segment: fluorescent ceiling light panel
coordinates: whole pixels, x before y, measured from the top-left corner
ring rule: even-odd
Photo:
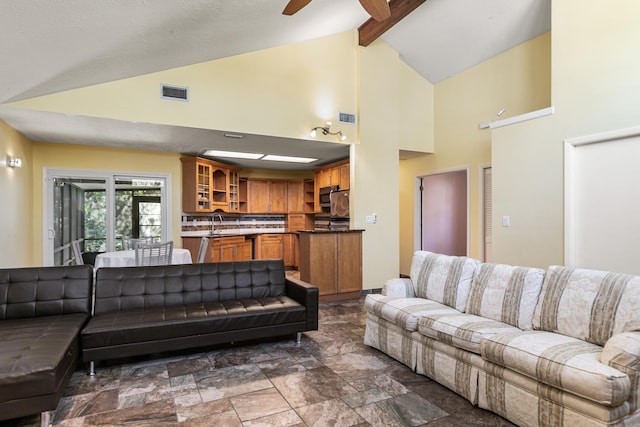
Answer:
[[[315,158],[295,157],[288,156],[272,155],[266,155],[260,160],[278,161],[282,162],[303,163],[309,163],[319,160]]]
[[[240,152],[227,151],[213,150],[207,150],[204,154],[208,156],[217,157],[237,158],[246,159],[261,159],[265,154],[254,153]]]

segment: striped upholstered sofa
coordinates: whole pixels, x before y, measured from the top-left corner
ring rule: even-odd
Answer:
[[[610,272],[554,266],[543,269],[481,263],[471,258],[446,256],[420,251],[414,254],[409,278],[386,281],[382,294],[369,294],[365,303],[367,314],[365,344],[374,347],[453,390],[474,404],[494,412],[521,426],[640,426],[640,277]]]

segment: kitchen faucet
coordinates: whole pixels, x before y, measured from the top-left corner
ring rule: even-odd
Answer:
[[[216,216],[219,220],[221,226],[223,223],[223,217],[218,213],[213,213],[212,217],[211,234],[214,234],[215,232],[215,224]]]

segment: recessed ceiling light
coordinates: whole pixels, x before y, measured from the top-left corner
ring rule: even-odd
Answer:
[[[290,156],[270,155],[266,155],[260,160],[278,161],[282,162],[305,163],[309,163],[319,160],[315,158],[295,157]]]
[[[229,151],[211,150],[207,150],[204,155],[215,157],[237,158],[246,159],[258,159],[263,158],[264,154],[257,153],[237,152]]]

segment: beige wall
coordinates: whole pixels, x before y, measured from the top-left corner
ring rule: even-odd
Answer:
[[[337,122],[338,112],[357,113],[357,32],[352,31],[318,39],[164,71],[17,102],[9,105],[23,108],[151,123],[158,123],[292,138],[309,139],[310,127],[324,124],[328,119]],[[163,83],[189,87],[190,102],[167,101],[160,98],[160,88]],[[357,126],[340,126],[350,142],[358,142]],[[318,136],[333,142],[335,137]]]
[[[640,3],[628,0],[609,4],[592,0],[586,1],[568,0],[560,2],[552,2],[552,99],[555,115],[541,119],[493,130],[494,184],[494,258],[502,262],[544,267],[548,264],[564,264],[564,139],[638,126],[640,106],[640,56],[635,54],[640,46]],[[501,214],[511,214],[512,227],[505,229],[498,224]]]
[[[34,168],[32,160],[32,143],[5,123],[0,120],[0,197],[2,206],[0,210],[0,267],[19,267],[32,266],[31,247],[33,232],[31,217],[32,207],[32,172]],[[8,155],[20,157],[24,163],[21,168],[12,169],[6,166],[6,159]]]
[[[480,223],[480,171],[482,166],[491,164],[491,130],[478,128],[481,122],[496,119],[497,112],[502,108],[507,109],[501,118],[507,118],[550,106],[551,46],[551,35],[547,33],[465,71],[436,85],[434,91],[435,153],[400,162],[400,269],[402,273],[408,274],[414,247],[414,209],[416,177],[442,171],[469,168],[469,256],[481,258]]]
[[[33,185],[29,191],[32,196],[32,209],[33,235],[31,240],[32,258],[31,262],[35,265],[42,265],[43,237],[43,168],[58,169],[89,170],[116,172],[125,174],[138,172],[170,174],[173,190],[171,200],[173,207],[170,234],[177,247],[181,247],[180,229],[181,195],[180,189],[182,184],[179,153],[130,150],[78,145],[70,145],[50,143],[33,143]]]
[[[359,145],[352,147],[352,173],[355,179],[351,186],[351,199],[354,204],[351,210],[353,227],[366,230],[363,234],[363,289],[381,288],[385,280],[398,276],[397,257],[389,255],[397,253],[399,237],[398,232],[398,128],[398,53],[382,42],[374,42],[369,47],[360,49],[360,102],[359,121],[361,141]],[[366,224],[366,215],[377,215],[377,224]]]

